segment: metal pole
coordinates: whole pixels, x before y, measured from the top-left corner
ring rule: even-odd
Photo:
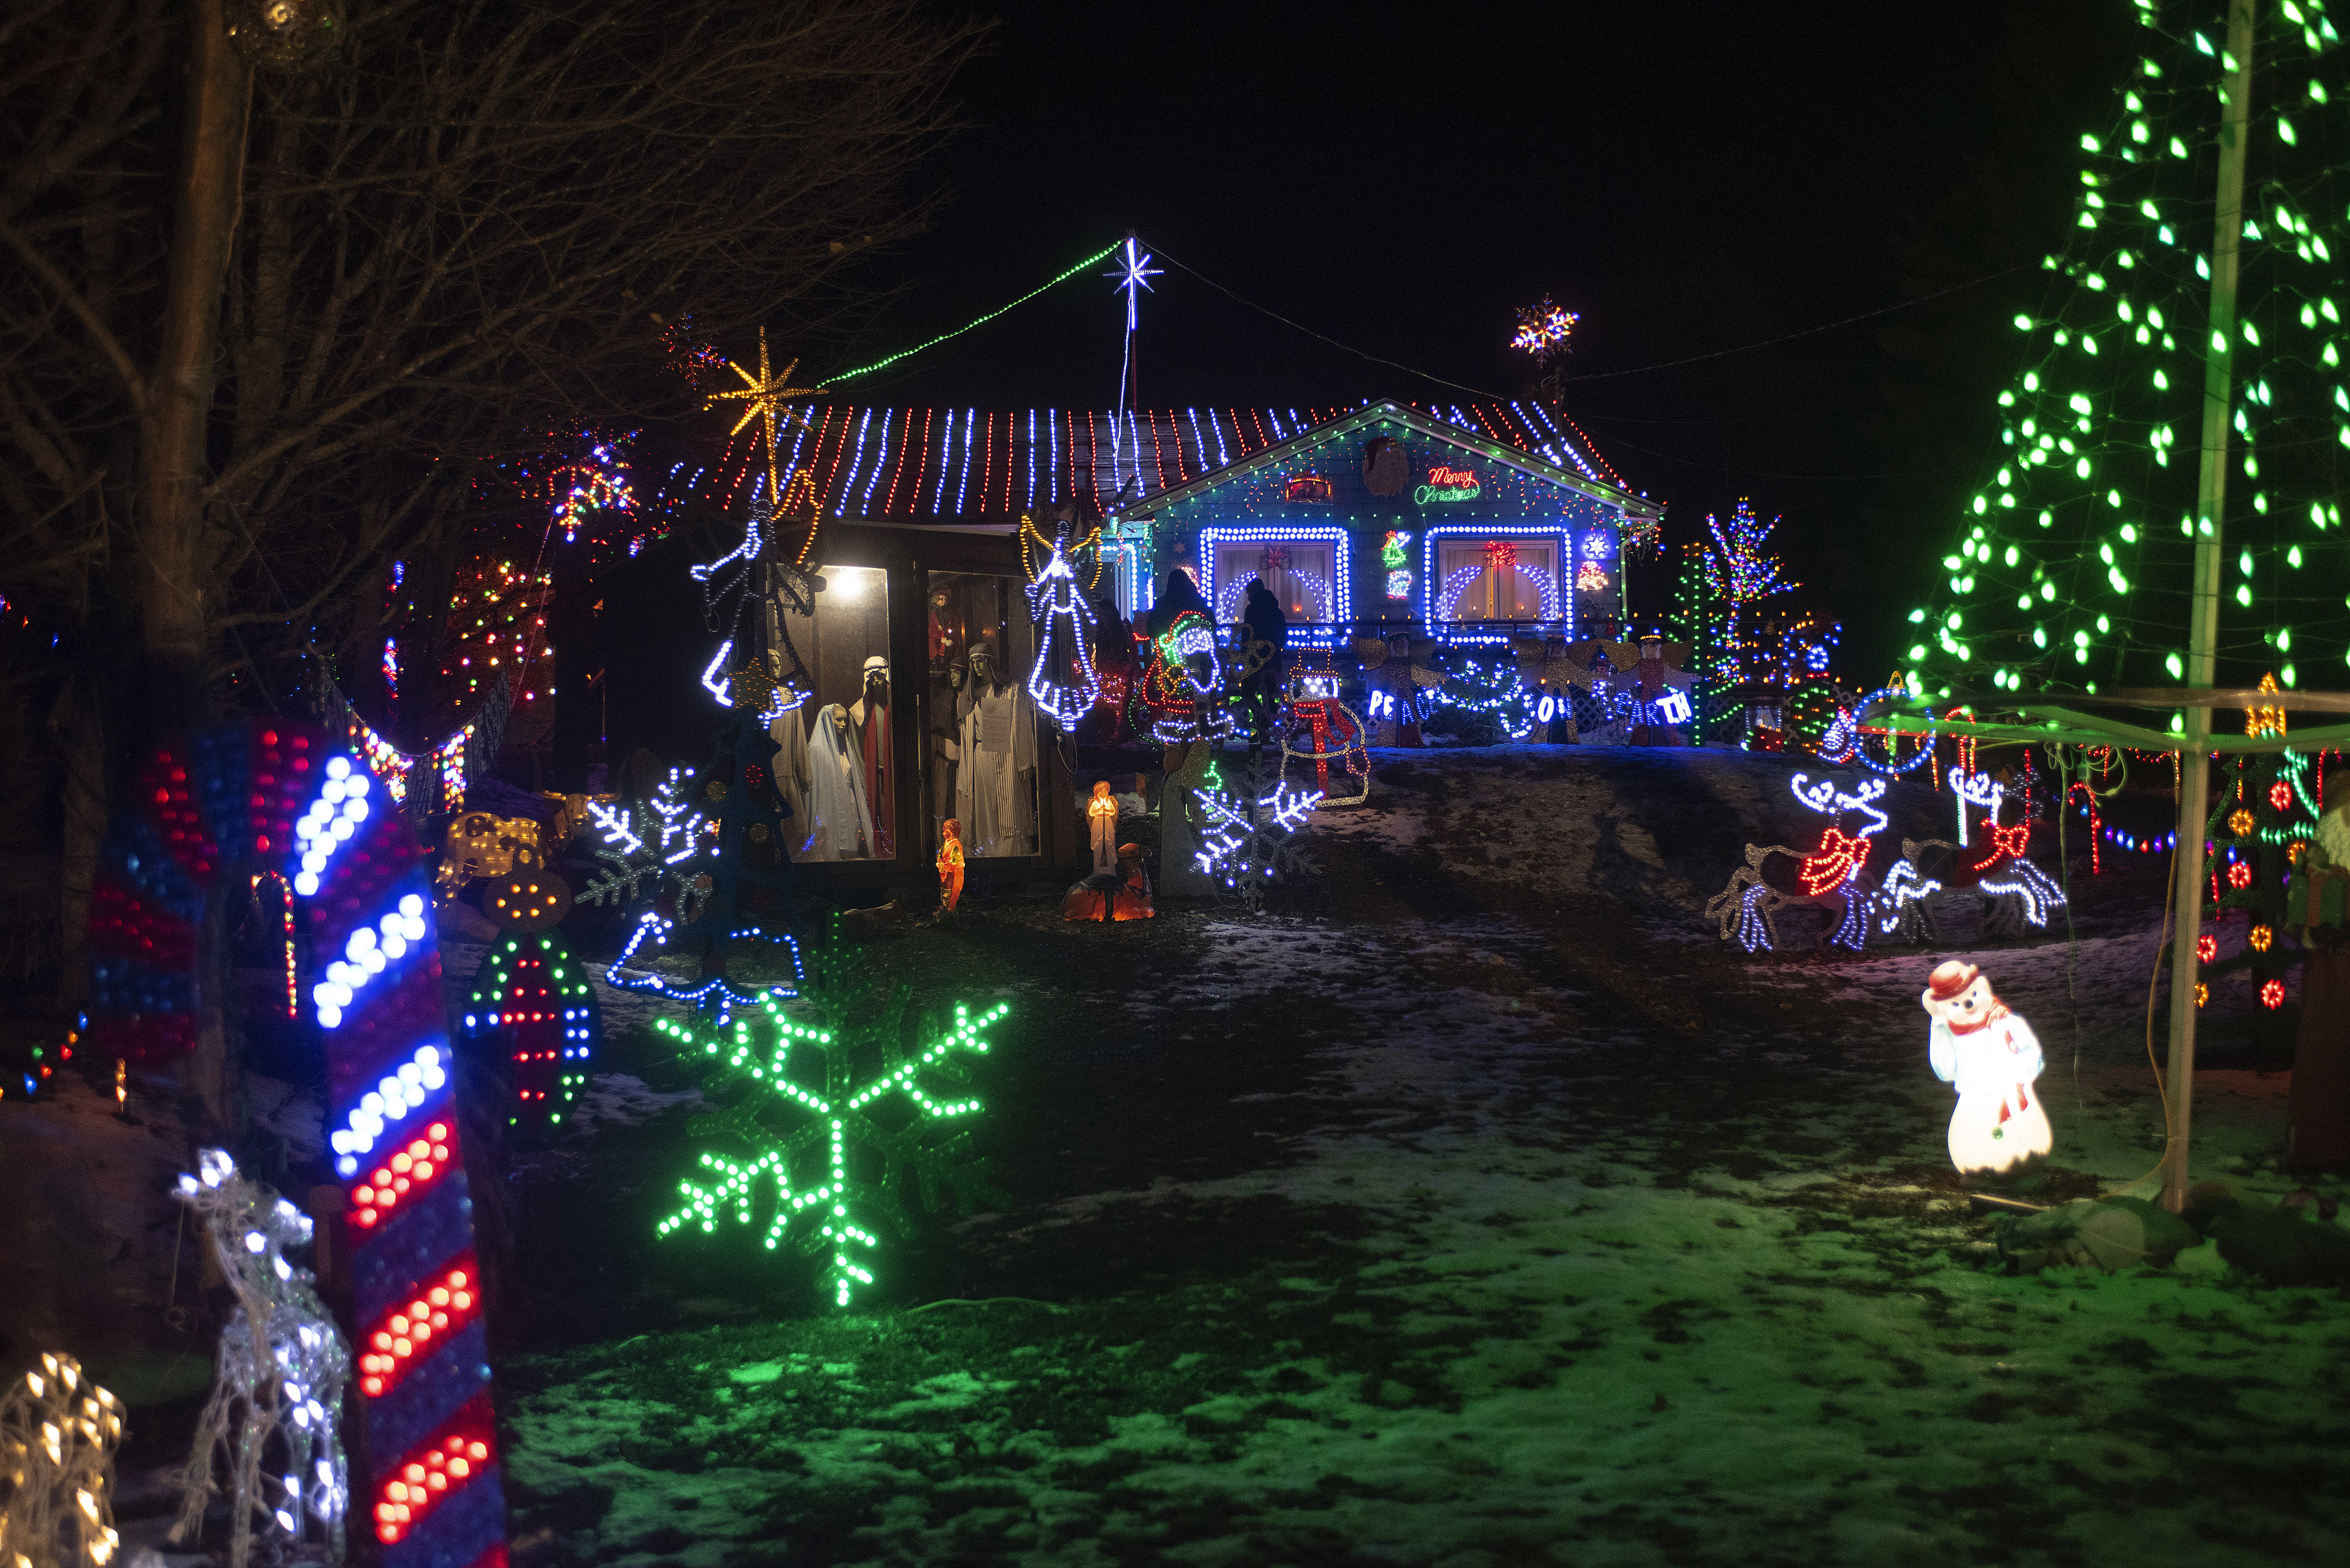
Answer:
[[[2187,685],[2208,690],[2214,685],[2229,440],[2229,423],[2249,105],[2252,88],[2253,0],[2232,0],[2229,13],[2211,270],[2211,293],[2197,509],[2198,523],[2189,615]],[[2205,831],[2209,810],[2209,753],[2213,711],[2204,706],[2185,709],[2178,808],[2169,1042],[2161,1203],[2174,1212],[2183,1210],[2187,1191],[2197,1012],[2198,940],[2205,869]]]

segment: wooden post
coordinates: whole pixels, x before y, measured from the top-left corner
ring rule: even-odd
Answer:
[[[2230,67],[2225,79],[2211,262],[2211,298],[2197,507],[2198,524],[2189,631],[2187,686],[2209,691],[2214,683],[2229,440],[2228,436],[2249,106],[2252,88],[2253,0],[2233,0],[2229,12],[2226,55]],[[2176,866],[2170,1023],[2161,1203],[2174,1212],[2183,1210],[2187,1190],[2197,1013],[2198,940],[2205,870],[2205,831],[2209,810],[2209,747],[2213,714],[2208,706],[2184,710]]]

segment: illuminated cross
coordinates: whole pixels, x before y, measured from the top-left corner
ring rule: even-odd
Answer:
[[[759,369],[756,377],[730,359],[728,366],[744,384],[743,389],[712,393],[709,407],[721,400],[743,400],[746,410],[729,435],[738,434],[755,419],[760,421],[767,454],[768,495],[773,499],[780,494],[775,439],[778,419],[786,424],[806,422],[781,408],[787,400],[813,394],[817,389],[798,389],[787,385],[798,363],[795,358],[779,376],[772,375],[764,326],[759,331]]]
[[[1131,332],[1137,328],[1137,289],[1150,289],[1148,278],[1161,275],[1163,270],[1149,267],[1150,253],[1139,253],[1138,241],[1130,234],[1123,244],[1124,254],[1118,269],[1102,275],[1118,280],[1114,289],[1126,292],[1128,310],[1127,331]]]

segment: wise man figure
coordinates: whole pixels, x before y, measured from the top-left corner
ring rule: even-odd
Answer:
[[[873,814],[876,859],[894,858],[894,791],[895,771],[889,711],[890,682],[888,659],[875,654],[863,661],[863,693],[848,711],[851,724],[859,737],[867,797]]]

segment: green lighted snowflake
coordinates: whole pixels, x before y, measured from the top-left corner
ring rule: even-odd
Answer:
[[[712,1233],[723,1220],[754,1228],[766,1210],[764,1246],[773,1251],[790,1237],[809,1255],[828,1254],[836,1305],[847,1305],[854,1287],[874,1280],[855,1256],[879,1247],[873,1224],[910,1236],[916,1212],[905,1200],[903,1175],[913,1178],[920,1212],[937,1212],[943,1186],[958,1211],[968,1213],[981,1201],[1008,1202],[988,1179],[987,1160],[968,1157],[970,1127],[948,1128],[982,1109],[973,1096],[946,1097],[925,1083],[968,1089],[970,1070],[957,1056],[988,1053],[985,1032],[1009,1010],[1004,1003],[975,1017],[962,1005],[917,1049],[905,1047],[906,988],[879,1005],[851,1011],[838,984],[816,986],[802,1007],[816,1023],[793,1022],[773,998],[718,1029],[698,1029],[663,1020],[654,1026],[739,1087],[735,1099],[694,1120],[694,1131],[720,1134],[754,1153],[743,1160],[705,1151],[700,1160],[710,1179],[680,1181],[685,1204],[657,1226],[661,1236],[691,1225]]]

